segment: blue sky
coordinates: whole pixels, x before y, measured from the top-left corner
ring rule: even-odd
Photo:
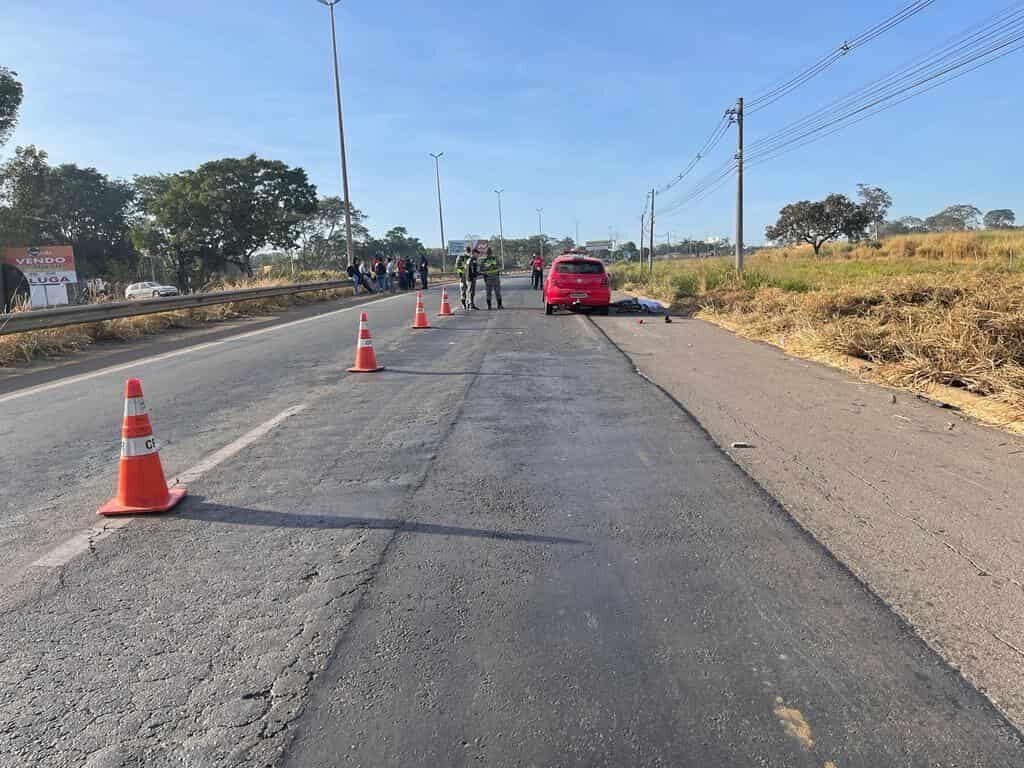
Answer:
[[[670,180],[686,164],[736,96],[757,93],[905,5],[905,0],[828,1],[760,0],[589,2],[458,0],[435,2],[345,0],[337,9],[352,198],[377,234],[399,223],[433,247],[439,239],[433,169],[428,152],[444,151],[442,174],[447,236],[488,235],[498,230],[495,188],[503,188],[505,234],[520,235],[537,231],[536,208],[543,207],[546,233],[572,236],[578,219],[581,239],[637,238],[645,191]],[[46,4],[31,0],[4,0],[0,63],[18,71],[27,89],[21,124],[4,152],[30,142],[47,150],[54,161],[91,165],[116,176],[175,171],[215,158],[256,153],[304,167],[324,195],[340,192],[326,8],[312,0],[147,0]],[[951,203],[1015,208],[1024,219],[1024,155],[1020,149],[1022,52],[822,141],[752,170],[747,177],[747,241],[758,242],[781,206],[793,200],[854,191],[858,181],[883,186],[895,197],[894,215],[928,215]],[[932,7],[846,58],[814,82],[748,120],[746,132],[750,142],[920,54],[1004,7],[1010,0],[938,0]],[[658,239],[728,235],[733,230],[733,186],[656,222]],[[727,160],[734,138],[731,134],[693,177]]]

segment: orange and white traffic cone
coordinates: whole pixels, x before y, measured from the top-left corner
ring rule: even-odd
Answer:
[[[451,316],[453,313],[449,301],[446,287],[442,287],[442,291],[441,304],[439,314],[440,317]]]
[[[348,368],[349,372],[366,373],[380,371],[384,367],[378,365],[376,360],[370,331],[368,325],[366,312],[361,312],[354,367]]]
[[[98,514],[104,516],[127,515],[167,511],[176,505],[186,494],[186,489],[181,487],[168,489],[144,400],[140,380],[134,377],[127,381],[126,388],[117,495],[98,509]]]
[[[416,308],[412,329],[429,329],[430,327],[424,308],[422,297],[422,292],[418,290]]]

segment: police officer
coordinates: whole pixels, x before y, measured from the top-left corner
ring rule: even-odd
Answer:
[[[455,268],[459,280],[460,292],[460,302],[463,310],[468,310],[467,302],[468,288],[466,276],[466,264],[470,255],[470,247],[467,246],[464,253],[459,254],[456,259]]]
[[[469,309],[476,310],[480,309],[475,305],[476,283],[479,273],[479,265],[476,253],[470,248],[465,266],[466,278],[468,289]]]
[[[485,255],[482,261],[481,268],[484,278],[486,293],[486,299],[488,310],[492,309],[492,293],[493,293],[499,310],[503,309],[500,280],[500,267],[497,259],[494,255],[491,247],[488,247]]]

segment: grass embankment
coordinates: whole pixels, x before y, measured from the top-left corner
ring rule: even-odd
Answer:
[[[850,357],[868,362],[860,372],[874,380],[919,392],[937,384],[961,389],[1008,406],[1009,417],[1024,420],[1024,230],[893,237],[876,246],[843,244],[826,250],[816,259],[809,248],[766,249],[748,258],[743,276],[736,275],[729,260],[681,260],[657,263],[653,276],[643,275],[637,266],[614,269],[613,285],[670,302],[678,312],[690,311],[748,337],[771,342],[794,354],[848,367]]]
[[[189,328],[204,324],[243,317],[273,314],[292,306],[313,303],[352,295],[351,287],[291,295],[117,319],[109,321],[0,336],[0,366],[9,366],[19,362],[29,362],[36,357],[57,355],[77,351],[96,341],[105,340],[127,340],[176,328]],[[346,279],[343,274],[317,272],[298,274],[293,280],[277,279],[258,279],[249,281],[210,284],[205,288],[209,291],[287,285],[293,282],[309,282]]]

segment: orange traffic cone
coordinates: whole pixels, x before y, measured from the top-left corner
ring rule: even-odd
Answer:
[[[357,339],[357,346],[354,366],[348,369],[351,372],[366,373],[380,371],[384,367],[377,364],[373,348],[371,334],[367,322],[367,313],[362,311]]]
[[[418,290],[416,308],[412,329],[429,329],[430,327],[424,308],[422,297],[422,292]]]
[[[134,377],[127,381],[126,388],[117,495],[98,510],[98,514],[105,516],[126,515],[167,511],[177,504],[186,494],[185,488],[179,487],[168,489],[144,400],[140,380]]]
[[[447,293],[447,289],[443,286],[442,291],[441,304],[439,314],[439,316],[451,316],[453,313],[449,301]]]

